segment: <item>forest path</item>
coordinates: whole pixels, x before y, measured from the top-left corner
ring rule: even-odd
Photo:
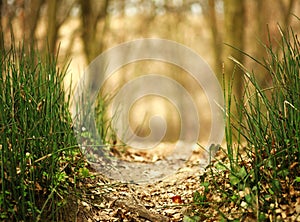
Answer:
[[[77,221],[165,221],[182,221],[185,214],[190,216],[192,212],[193,196],[195,191],[201,192],[200,177],[204,175],[205,169],[200,167],[199,163],[203,160],[203,155],[199,152],[193,152],[193,154],[183,167],[179,169],[176,173],[164,179],[154,183],[144,184],[140,184],[122,183],[107,179],[95,172],[95,178],[86,180],[86,183],[82,185],[87,187],[86,192],[79,204],[79,210],[77,214]]]

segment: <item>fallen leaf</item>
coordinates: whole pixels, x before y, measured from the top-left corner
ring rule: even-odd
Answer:
[[[183,202],[181,198],[181,196],[177,195],[176,195],[172,197],[171,198],[173,202],[174,203],[178,204],[182,204]]]

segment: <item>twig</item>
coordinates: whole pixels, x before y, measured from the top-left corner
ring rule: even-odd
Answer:
[[[150,211],[146,209],[143,205],[137,204],[129,200],[116,200],[113,204],[119,207],[126,208],[128,211],[137,213],[139,216],[145,219],[147,219],[154,222],[162,222],[169,221],[171,220],[167,217],[166,216],[150,212]]]

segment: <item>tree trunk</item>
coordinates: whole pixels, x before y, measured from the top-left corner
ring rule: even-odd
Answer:
[[[220,82],[222,79],[222,42],[220,34],[218,30],[218,26],[217,21],[215,7],[215,0],[209,0],[208,3],[208,10],[207,17],[209,25],[212,38],[212,43],[214,55],[214,65],[217,76]]]
[[[237,50],[244,51],[244,38],[245,16],[245,1],[241,0],[224,0],[224,9],[225,43],[229,45],[229,46],[225,46],[224,50],[225,62],[224,61],[225,67],[225,77],[228,83],[234,73],[233,86],[233,93],[237,100],[241,100],[243,92],[243,71],[238,68],[235,68],[235,64],[227,57],[232,57],[242,63],[244,62],[244,55]],[[235,48],[229,47],[231,46]]]
[[[87,61],[89,64],[103,49],[103,38],[104,32],[107,27],[107,20],[105,20],[105,24],[104,24],[102,32],[98,30],[97,29],[98,22],[102,19],[105,19],[107,14],[107,10],[109,2],[109,0],[105,0],[104,4],[102,4],[100,9],[101,10],[97,11],[97,7],[93,4],[91,0],[80,0],[81,9],[82,13],[81,17],[82,25],[82,38],[84,46],[84,50]],[[97,36],[97,32],[102,33],[101,37]],[[98,40],[97,37],[102,38]]]
[[[57,5],[57,0],[48,0],[48,4],[47,13],[48,18],[47,23],[48,21],[47,28],[47,38],[49,50],[49,52],[54,53],[55,53],[56,49],[56,43],[58,31],[57,18],[57,9],[58,3]]]
[[[286,6],[285,1],[281,0],[282,1],[279,1],[281,8],[282,10],[283,8],[283,14],[282,12],[283,18],[283,27],[284,25],[283,29],[285,30],[288,30],[291,22],[292,12],[293,9],[296,1],[294,0],[289,0],[287,5]]]
[[[28,45],[34,45],[35,40],[35,34],[37,26],[37,24],[39,20],[40,12],[41,8],[45,1],[43,0],[31,0],[29,5],[24,6],[24,11],[25,9],[24,15],[25,13],[24,29],[23,34],[24,32],[25,39],[24,39]]]
[[[2,52],[4,45],[4,36],[2,22],[2,15],[3,17],[2,13],[2,10],[3,4],[2,0],[0,0],[0,52]]]

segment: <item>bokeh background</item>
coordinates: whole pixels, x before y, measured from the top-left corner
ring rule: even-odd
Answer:
[[[267,87],[272,83],[259,65],[238,50],[245,52],[258,59],[262,59],[266,55],[263,44],[272,44],[276,49],[280,35],[279,26],[283,31],[292,27],[295,33],[299,32],[300,5],[298,0],[153,0],[0,0],[0,28],[4,35],[0,38],[8,47],[11,43],[13,34],[15,42],[22,42],[27,46],[34,46],[42,53],[48,51],[54,54],[58,53],[58,61],[61,66],[69,63],[68,75],[65,80],[67,90],[70,86],[74,89],[80,76],[91,61],[105,50],[124,42],[141,38],[162,38],[172,40],[191,48],[207,61],[222,84],[223,75],[228,80],[235,72],[233,92],[238,99],[243,93],[243,73],[238,69],[234,69],[234,64],[228,57],[233,57],[245,65],[250,71],[255,69],[262,87]],[[113,78],[108,81],[102,93],[111,96],[128,81],[142,74],[153,73],[163,74],[176,80],[188,90],[199,108],[201,126],[199,139],[205,141],[209,135],[210,119],[210,109],[204,94],[193,78],[178,67],[160,62],[144,61],[125,66],[115,74]],[[160,114],[167,120],[168,128],[164,141],[175,141],[178,137],[180,129],[180,116],[169,101],[149,96],[138,101],[132,108],[130,116],[132,127],[141,136],[149,135],[148,120],[152,115]]]

